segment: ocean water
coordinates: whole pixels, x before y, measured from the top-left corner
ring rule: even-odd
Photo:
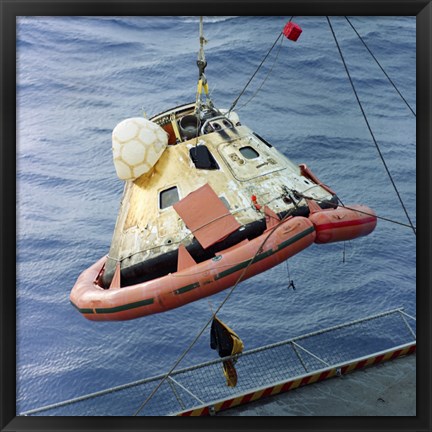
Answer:
[[[227,291],[165,313],[126,322],[97,323],[85,320],[69,303],[69,293],[80,272],[108,252],[124,184],[116,176],[111,154],[111,131],[121,120],[146,113],[149,117],[173,106],[194,101],[197,81],[198,17],[19,17],[17,27],[17,413],[168,371],[210,317],[210,307],[216,308],[225,297]],[[379,216],[407,224],[407,220],[373,142],[355,98],[325,17],[294,17],[304,30],[296,43],[284,39],[280,49],[276,47],[239,102],[236,110],[242,122],[264,137],[296,163],[306,163],[322,181],[335,190],[345,204],[362,203],[374,208]],[[287,268],[285,263],[239,285],[218,316],[238,332],[248,349],[399,307],[415,317],[416,285],[416,239],[411,228],[381,220],[373,234],[344,244],[314,245],[289,260],[289,270],[297,290],[289,290]],[[332,17],[332,23],[354,83],[382,153],[414,225],[416,210],[416,121],[344,18]],[[207,76],[213,101],[221,108],[230,106],[266,54],[289,17],[205,17]],[[415,108],[415,46],[416,36],[415,17],[351,17],[351,21],[410,105]],[[214,359],[207,330],[179,367]],[[135,412],[124,400],[124,415]],[[260,91],[249,101],[270,71]]]

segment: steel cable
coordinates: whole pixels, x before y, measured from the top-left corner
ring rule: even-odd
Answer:
[[[172,373],[195,344],[210,324],[212,322],[213,318],[221,309],[228,300],[238,285],[239,284],[259,253],[261,252],[263,247],[270,237],[274,232],[290,215],[288,212],[280,221],[280,222],[271,229],[268,234],[257,249],[256,252],[242,272],[235,283],[226,296],[206,323],[197,335],[184,352],[180,356],[175,363],[158,384],[151,393],[140,406],[134,414],[136,417],[154,395],[161,386]]]
[[[238,102],[240,98],[244,93],[246,89],[249,85],[264,63],[267,58],[270,54],[273,49],[276,45],[280,38],[283,37],[283,32],[281,31],[277,38],[263,59],[260,64],[252,75],[239,95],[234,101],[229,109],[227,113],[228,114],[232,111]],[[292,15],[288,22],[292,22],[291,21],[293,17]]]
[[[348,18],[349,17],[345,16],[346,19],[363,44],[375,61],[397,92],[401,98],[415,117],[416,117],[416,114],[409,104],[403,96],[389,76],[379,62],[367,45],[363,39],[357,31],[354,26]]]
[[[328,16],[326,16],[328,23],[336,44],[338,50],[348,77],[352,88],[356,98],[365,121],[371,135],[373,141],[376,147],[382,162],[398,197],[402,207],[405,213],[411,228],[416,236],[416,230],[412,222],[398,190],[383,156],[372,130],[364,110],[359,97],[356,90],[348,68],[334,31],[332,25]]]

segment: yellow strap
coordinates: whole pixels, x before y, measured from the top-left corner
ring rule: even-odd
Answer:
[[[174,113],[172,113],[171,116],[171,123],[177,140],[181,141],[181,138],[180,133],[178,127],[177,121]]]
[[[209,97],[209,93],[208,84],[206,81],[203,85],[203,80],[201,77],[198,82],[197,89],[196,104],[198,107],[198,102],[200,101],[203,87],[207,98]]]

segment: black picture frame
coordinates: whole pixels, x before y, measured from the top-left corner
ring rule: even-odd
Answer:
[[[110,431],[167,430],[318,430],[403,430],[428,431],[432,428],[430,411],[431,401],[431,299],[430,292],[431,280],[430,259],[431,237],[430,231],[431,163],[431,49],[432,7],[430,1],[410,0],[379,0],[371,2],[353,0],[323,1],[236,1],[232,2],[166,1],[153,2],[147,1],[19,1],[0,0],[1,26],[1,144],[0,149],[1,173],[1,260],[0,267],[1,287],[0,294],[1,322],[0,431],[101,430]],[[417,192],[418,200],[417,227],[420,235],[417,244],[417,318],[419,322],[417,334],[418,341],[417,354],[417,417],[358,417],[298,418],[288,417],[271,418],[220,417],[189,419],[170,417],[165,418],[116,417],[16,417],[16,302],[14,276],[16,267],[16,154],[15,140],[16,136],[16,21],[16,16],[59,15],[228,15],[367,15],[371,16],[388,15],[416,15],[417,25]]]

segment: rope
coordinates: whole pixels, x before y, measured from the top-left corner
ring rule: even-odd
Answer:
[[[343,244],[342,260],[342,263],[345,263],[346,261],[346,241],[344,241]]]
[[[387,78],[401,98],[405,103],[414,116],[416,117],[416,113],[413,110],[409,104],[400,92],[394,83],[385,71],[377,59],[371,51],[363,39],[357,31],[354,26],[348,18],[349,17],[345,16],[346,19],[363,44],[366,48],[375,61]]]
[[[238,110],[240,110],[247,106],[255,97],[261,89],[267,80],[273,70],[277,60],[282,47],[282,43],[284,39],[285,38],[281,38],[281,41],[279,45],[279,48],[275,57],[273,64],[270,69],[266,76],[263,80],[261,84],[255,92],[248,101],[239,107]]]
[[[283,32],[280,32],[277,38],[263,59],[260,64],[246,84],[245,86],[233,103],[227,113],[228,114],[232,111],[245,91],[248,86],[260,69],[271,52],[279,40],[283,35]],[[291,21],[293,17],[292,15],[288,22],[292,22]]]
[[[286,262],[286,266],[288,275],[288,289],[291,288],[295,291],[296,289],[294,283],[295,282],[291,279],[289,265],[289,261],[288,259],[284,262]]]
[[[378,219],[393,223],[399,225],[410,228],[413,228],[413,226],[405,223],[393,220],[392,219],[381,216],[350,207],[343,204],[341,200],[338,198],[340,204],[333,204],[333,203],[329,201],[325,201],[327,205],[337,208],[339,206],[368,216],[372,216],[377,218]],[[323,202],[322,200],[302,194],[303,193],[293,190],[291,190],[291,192],[296,193],[299,197],[318,202]]]
[[[342,52],[338,42],[334,31],[332,25],[328,16],[326,16],[329,25],[337,47],[347,74],[354,93],[358,103],[363,116],[379,155],[397,195],[411,227],[416,236],[416,230],[410,218],[407,210],[400,195],[395,183],[388,168],[378,144],[373,133],[364,110],[356,90],[352,79],[347,66]]]
[[[249,268],[254,261],[257,256],[261,251],[264,245],[277,228],[279,227],[281,223],[289,217],[290,213],[288,213],[281,219],[279,224],[274,226],[257,249],[256,252],[242,272],[236,282],[230,290],[224,299],[210,318],[191,343],[181,355],[175,363],[171,368],[164,376],[152,392],[140,406],[134,414],[136,417],[154,395],[161,386],[167,379],[171,375],[174,370],[192,348],[210,324],[212,322],[213,318],[221,309],[228,300],[236,288],[243,278]]]

